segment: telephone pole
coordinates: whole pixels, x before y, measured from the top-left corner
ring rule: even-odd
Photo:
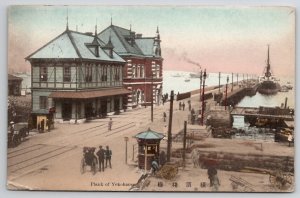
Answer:
[[[186,153],[186,141],[187,127],[187,121],[184,121],[184,129],[183,144],[183,167],[185,167],[185,163]]]
[[[173,108],[174,93],[173,89],[171,92],[170,99],[170,106],[169,119],[168,134],[167,151],[167,162],[170,162],[171,152],[172,136],[172,124]]]

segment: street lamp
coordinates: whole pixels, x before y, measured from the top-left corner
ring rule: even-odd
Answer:
[[[200,84],[199,95],[200,103],[201,101],[201,93],[202,79],[202,70],[200,70]]]
[[[231,93],[233,90],[233,85],[234,87],[233,82],[233,72],[232,74],[232,84]]]
[[[229,76],[227,76],[226,90],[225,93],[225,111],[227,107],[227,92],[229,80]]]
[[[205,104],[204,101],[205,103],[204,99],[205,85],[205,80],[207,75],[206,74],[206,70],[205,68],[203,78],[203,82],[202,97],[202,112],[200,113],[202,113],[201,117],[201,121],[202,127],[204,124],[204,108]]]
[[[127,145],[129,138],[128,137],[124,137],[125,143],[125,162],[127,165]]]
[[[220,93],[220,84],[221,72],[219,72],[219,87],[218,85],[219,91],[219,95]]]

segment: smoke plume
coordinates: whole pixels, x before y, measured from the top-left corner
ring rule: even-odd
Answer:
[[[200,63],[198,63],[194,61],[189,58],[188,57],[187,53],[185,51],[182,55],[183,60],[200,68],[201,68],[201,67]]]

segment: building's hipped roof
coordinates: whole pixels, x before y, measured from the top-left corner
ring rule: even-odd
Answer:
[[[32,54],[25,58],[28,60],[31,59],[80,59],[99,60],[106,61],[121,62],[125,62],[117,53],[113,52],[113,57],[111,57],[101,48],[105,46],[105,43],[98,38],[99,48],[99,57],[95,56],[91,49],[87,47],[94,43],[95,43],[95,36],[69,30],[66,30],[61,34],[45,45]]]
[[[138,38],[135,40],[140,49],[142,50],[144,55],[151,56],[153,56],[153,49],[154,39],[156,38],[142,38],[140,39]]]
[[[110,35],[111,36],[111,40],[114,46],[114,50],[121,55],[130,55],[149,56],[153,56],[154,38],[156,37],[138,38],[134,38],[134,42],[132,45],[128,39],[130,37],[130,33],[134,33],[131,30],[120,27],[113,25],[111,25],[97,35],[102,40],[107,43],[109,39]]]
[[[131,92],[124,88],[117,88],[113,89],[104,89],[98,90],[72,91],[55,91],[50,94],[49,97],[52,98],[75,99],[82,99],[95,98],[107,96],[124,95],[131,93]]]
[[[9,74],[8,75],[8,80],[15,80],[22,81],[23,79],[19,77]]]

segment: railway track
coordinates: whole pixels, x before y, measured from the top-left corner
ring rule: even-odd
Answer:
[[[73,147],[63,146],[57,146],[55,147],[51,145],[42,145],[43,147],[42,149],[39,147],[35,149],[30,151],[30,154],[28,151],[24,152],[28,155],[24,156],[24,153],[14,156],[10,156],[10,160],[9,158],[8,163],[7,169],[8,167],[8,172],[13,173],[26,169],[31,169],[37,166],[42,165],[40,164],[44,162],[46,163],[53,158],[57,157],[68,152],[73,150],[78,147],[74,146]],[[22,155],[22,157],[19,156]],[[49,149],[50,146],[50,151]]]
[[[48,139],[45,143],[43,142],[25,147],[19,147],[8,151],[7,155],[8,163],[8,173],[14,173],[18,174],[26,172],[51,163],[59,157],[61,157],[70,152],[94,139],[94,138],[99,136],[108,137],[119,134],[123,132],[127,132],[135,127],[137,122],[141,120],[145,120],[149,116],[148,112],[141,108],[141,112],[137,113],[135,112],[131,122],[118,122],[118,118],[116,118],[116,121],[111,131],[107,131],[107,122],[101,123],[91,127],[70,132],[62,134],[62,136],[53,138],[49,143]],[[163,110],[156,110],[154,114],[157,119],[162,114]],[[75,142],[78,145],[74,145]]]
[[[66,143],[65,139],[60,142],[56,142],[59,144],[64,144],[65,146],[54,145],[42,144],[37,144],[8,152],[8,171],[12,173],[28,168],[34,167],[44,162],[45,163],[51,159],[66,153],[78,147],[76,146],[71,146],[68,144],[74,141],[74,137],[72,135],[76,134],[76,138],[81,138],[82,140],[79,142],[82,144],[87,141],[96,136],[99,136],[107,134],[106,137],[115,134],[119,133],[135,126],[135,122],[131,122],[124,125],[119,126],[115,128],[111,131],[107,131],[100,133],[95,134],[90,132],[98,132],[100,128],[107,127],[106,124],[96,125],[98,126],[91,127],[87,129],[80,130],[75,133],[71,133],[70,139]],[[84,134],[88,133],[91,135],[85,135],[83,140],[82,138],[82,131]]]

